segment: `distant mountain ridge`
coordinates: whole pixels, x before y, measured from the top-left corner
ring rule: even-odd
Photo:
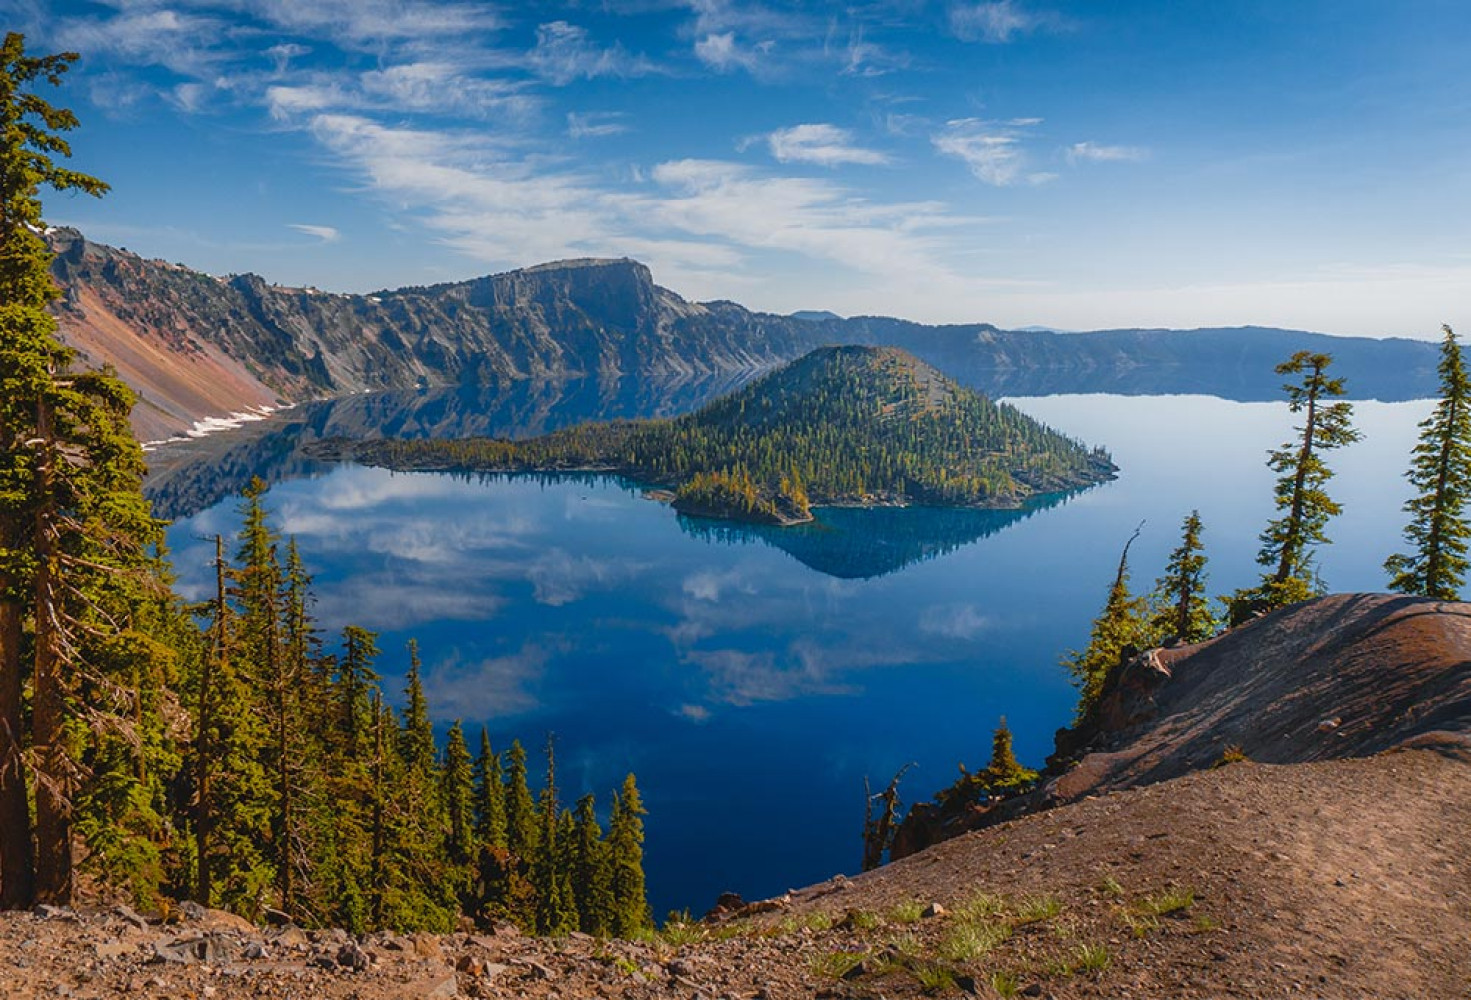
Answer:
[[[56,309],[63,336],[93,363],[112,362],[141,396],[134,427],[143,439],[178,433],[202,418],[364,391],[528,379],[554,381],[586,377],[676,380],[733,375],[747,377],[827,344],[895,345],[993,395],[1073,391],[1082,383],[1103,391],[1195,391],[1270,399],[1277,381],[1270,368],[1296,349],[1329,350],[1352,391],[1381,398],[1410,398],[1433,391],[1436,348],[1429,342],[1351,338],[1260,328],[1184,331],[1119,330],[1080,334],[1004,331],[985,323],[933,326],[884,317],[782,316],[752,311],[729,301],[694,303],[655,283],[648,267],[627,258],[562,261],[465,281],[357,295],[276,286],[253,274],[219,278],[87,240],[75,229],[55,229],[48,236],[57,255],[52,271],[64,294]]]

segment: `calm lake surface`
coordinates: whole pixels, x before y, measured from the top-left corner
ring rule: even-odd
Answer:
[[[1283,404],[1232,402],[1212,397],[1072,395],[1014,399],[1019,408],[1060,430],[1109,449],[1122,470],[1118,481],[1021,512],[823,510],[818,528],[758,529],[684,519],[625,482],[610,479],[462,478],[352,467],[297,468],[265,497],[281,532],[295,536],[315,581],[318,620],[328,634],[354,623],[378,631],[384,688],[398,700],[411,637],[421,644],[428,692],[441,729],[462,718],[473,741],[484,724],[498,750],[519,737],[537,761],[545,732],[556,732],[564,803],[594,791],[602,809],[625,773],[635,771],[648,806],[646,864],[654,912],[687,907],[701,913],[726,889],[757,899],[859,867],[864,776],[880,787],[905,763],[916,762],[900,789],[906,801],[926,798],[957,775],[957,764],[984,765],[993,727],[1006,716],[1022,761],[1039,765],[1075,702],[1059,656],[1085,642],[1129,533],[1146,522],[1130,560],[1135,590],[1151,587],[1191,507],[1204,517],[1211,589],[1219,594],[1254,580],[1257,535],[1272,512],[1265,452],[1291,437],[1293,419]],[[1334,590],[1382,589],[1382,561],[1399,546],[1409,449],[1431,402],[1354,404],[1365,441],[1332,455],[1332,494],[1346,506],[1319,561]],[[195,597],[209,592],[213,534],[239,528],[232,499],[177,520],[169,534],[181,590]]]

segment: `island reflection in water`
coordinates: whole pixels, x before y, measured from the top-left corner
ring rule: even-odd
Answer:
[[[848,507],[813,507],[816,521],[788,527],[751,524],[679,515],[679,528],[693,538],[732,545],[763,543],[784,552],[811,569],[839,579],[867,579],[896,572],[912,564],[939,557],[990,536],[1037,513],[1062,504],[1086,489],[1033,496],[1022,508],[1002,510],[914,506],[862,508]]]

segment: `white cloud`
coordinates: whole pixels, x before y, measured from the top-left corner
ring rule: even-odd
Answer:
[[[780,162],[806,162],[830,167],[845,164],[859,164],[874,165],[888,163],[888,157],[879,152],[855,145],[851,131],[829,124],[816,123],[798,125],[772,132],[766,138],[773,157]]]
[[[630,130],[626,121],[627,115],[621,112],[568,112],[566,116],[568,136],[574,140],[603,137],[624,133]]]
[[[1086,141],[1073,144],[1067,151],[1067,160],[1072,164],[1083,162],[1138,162],[1148,158],[1148,151],[1140,147],[1100,144]]]
[[[318,239],[324,243],[330,243],[337,242],[340,238],[340,233],[335,227],[327,226],[295,223],[297,224],[288,224],[288,228]]]
[[[539,644],[528,642],[518,652],[465,664],[456,653],[430,665],[426,670],[423,682],[426,696],[437,719],[502,717],[514,715],[536,708],[538,701],[535,691],[544,677],[553,653]]]
[[[1021,145],[1029,130],[1040,124],[1040,119],[1028,118],[999,122],[969,118],[949,121],[943,130],[931,137],[934,147],[942,153],[962,160],[976,177],[986,183],[1000,187],[1019,183],[1040,183],[1052,179],[1053,175],[1030,170],[1029,158]]]
[[[562,21],[555,21],[538,26],[536,46],[527,54],[527,64],[540,76],[558,86],[564,86],[578,79],[590,79],[606,76],[624,77],[641,76],[653,71],[653,65],[644,57],[631,55],[620,45],[602,49],[591,41],[585,28]]]
[[[674,714],[689,721],[699,724],[708,722],[711,716],[710,710],[706,707],[694,704],[683,704],[676,709]]]
[[[272,61],[275,73],[279,75],[285,73],[293,60],[310,54],[312,50],[306,46],[293,43],[282,43],[266,49],[265,53]]]
[[[1053,15],[1029,12],[1011,0],[991,0],[993,1],[971,4],[956,4],[950,8],[949,17],[951,29],[956,36],[966,41],[982,41],[994,44],[1007,43],[1015,37],[1058,23]]]
[[[578,600],[590,589],[606,587],[637,576],[644,567],[634,562],[600,560],[584,555],[573,555],[560,548],[555,548],[537,557],[526,569],[526,576],[533,586],[535,601],[557,608]]]
[[[641,208],[666,225],[691,234],[719,237],[745,247],[786,250],[836,262],[866,273],[885,274],[945,271],[939,246],[923,232],[955,222],[945,206],[932,202],[877,204],[852,196],[845,188],[823,180],[765,175],[739,164],[707,160],[681,160],[658,164],[652,178],[671,193]]]
[[[495,115],[524,119],[539,107],[537,99],[526,93],[524,84],[502,79],[486,78],[466,73],[456,63],[421,61],[396,65],[362,74],[358,81],[364,101],[357,102],[358,107],[451,113],[483,118]]]
[[[698,59],[706,65],[722,73],[740,69],[754,73],[761,69],[763,51],[769,51],[770,45],[766,45],[765,49],[745,47],[738,43],[733,31],[703,36],[695,44],[694,51]]]
[[[954,639],[969,640],[993,626],[994,622],[974,605],[970,604],[934,605],[922,611],[918,624],[921,632]]]
[[[59,46],[91,55],[103,54],[147,65],[157,65],[195,79],[207,77],[226,57],[215,45],[226,32],[226,22],[211,17],[140,6],[122,10],[108,18],[71,18],[60,21],[55,30],[55,41]]]
[[[809,694],[839,694],[849,692],[850,688],[834,683],[826,676],[823,665],[800,656],[787,656],[779,659],[771,652],[753,653],[735,649],[690,652],[685,659],[704,671],[714,700],[741,708],[762,702],[787,700]]]
[[[379,50],[386,44],[403,43],[443,46],[444,42],[497,31],[502,27],[502,19],[495,9],[483,4],[440,3],[413,0],[243,0],[244,8],[264,21],[295,32],[328,38],[338,45]],[[230,0],[222,0],[222,6],[233,6]]]

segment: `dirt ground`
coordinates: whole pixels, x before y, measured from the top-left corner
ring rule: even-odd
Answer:
[[[206,910],[176,924],[151,924],[120,908],[0,916],[0,995],[12,999],[141,997],[300,1000],[444,1000],[451,997],[602,998],[681,998],[687,1000],[981,996],[1180,998],[1471,998],[1471,761],[1462,752],[1423,750],[1394,751],[1369,758],[1289,765],[1239,763],[1139,789],[1103,795],[962,837],[863,876],[836,879],[713,921],[669,930],[644,942],[604,942],[576,935],[555,941],[499,933],[434,937],[256,928],[228,915]]]

